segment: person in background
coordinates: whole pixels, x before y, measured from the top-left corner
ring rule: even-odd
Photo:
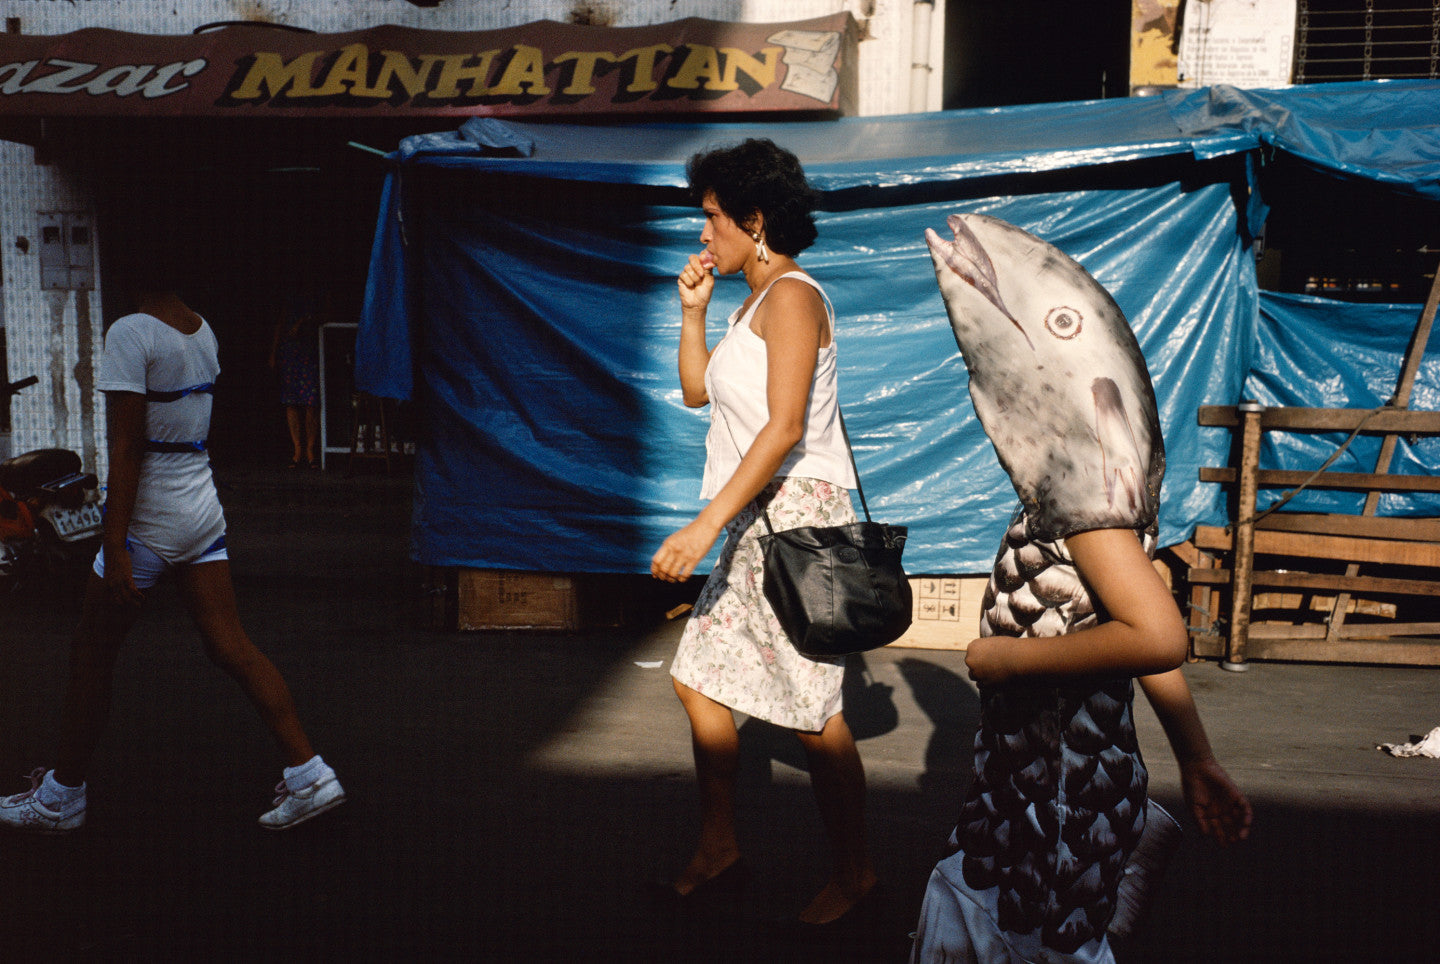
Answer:
[[[317,450],[319,431],[319,352],[318,345],[319,313],[315,299],[306,295],[295,298],[286,318],[275,325],[268,365],[277,372],[280,380],[280,401],[284,409],[291,450],[290,468],[306,467],[317,470],[320,466]]]
[[[703,253],[691,255],[677,278],[682,314],[678,369],[685,404],[712,407],[701,496],[709,501],[692,522],[666,538],[652,559],[652,575],[667,582],[688,579],[724,531],[725,544],[687,623],[672,667],[673,685],[689,718],[702,813],[699,845],[677,878],[661,887],[688,907],[742,885],[747,873],[736,836],[734,801],[739,743],[734,710],[795,731],[806,752],[813,787],[834,856],[833,874],[792,926],[830,926],[852,914],[877,887],[864,829],[865,771],[842,711],[843,660],[816,660],[800,654],[788,640],[762,592],[761,511],[768,512],[775,529],[854,522],[848,490],[856,481],[837,413],[837,354],[833,316],[819,286],[793,259],[817,237],[812,214],[815,197],[795,156],[767,140],[749,140],[735,147],[696,155],[688,165],[690,191],[704,212]],[[750,290],[712,351],[707,344],[706,315],[717,275],[742,273]]]
[[[28,791],[0,798],[0,826],[39,833],[63,833],[79,829],[86,820],[88,767],[108,719],[117,653],[137,618],[147,591],[168,570],[173,572],[211,660],[239,684],[279,746],[285,766],[271,809],[258,818],[262,828],[284,830],[334,808],[347,798],[333,770],[315,753],[299,720],[288,686],[272,662],[255,647],[239,621],[226,546],[226,526],[206,452],[214,383],[219,373],[216,337],[205,320],[186,305],[163,277],[139,283],[134,312],[117,320],[107,332],[98,386],[107,396],[109,470],[102,545],[87,584],[80,621],[72,644],[70,678],[64,699],[55,769],[36,768]]]

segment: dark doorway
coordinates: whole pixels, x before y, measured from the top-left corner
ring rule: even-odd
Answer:
[[[944,108],[949,109],[1097,99],[1129,95],[1130,1],[1109,0],[1081,3],[1058,3],[1053,0],[971,0],[947,3],[945,18]]]
[[[148,260],[163,259],[174,264],[181,293],[210,323],[220,342],[222,376],[217,385],[211,443],[215,463],[272,464],[288,459],[289,448],[276,377],[269,364],[274,327],[297,297],[307,297],[321,305],[325,321],[354,322],[359,317],[386,160],[349,144],[350,140],[382,150],[394,149],[401,137],[419,130],[372,121],[147,119],[107,120],[51,125],[41,149],[44,157],[80,177],[97,200],[103,318],[106,326],[129,309],[126,279]]]

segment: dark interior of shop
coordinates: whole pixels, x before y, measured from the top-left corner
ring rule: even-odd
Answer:
[[[1129,95],[1130,0],[1091,0],[1085,3],[1058,3],[1053,0],[972,0],[945,5],[945,50],[943,102],[946,109],[1097,99]]]
[[[208,319],[219,340],[222,366],[211,441],[215,464],[284,464],[289,450],[276,376],[269,363],[275,327],[300,298],[315,302],[325,323],[354,324],[358,317],[387,160],[373,151],[392,151],[404,135],[453,125],[394,124],[372,121],[265,120],[261,121],[131,120],[88,121],[47,129],[43,153],[87,181],[97,200],[104,319],[107,324],[129,310],[126,278],[137,262],[162,258],[175,265],[177,285],[188,304]],[[329,423],[348,435],[348,413],[334,410],[349,405],[349,358],[327,358]],[[326,343],[347,350],[349,341],[341,336]],[[330,446],[349,444],[332,430]]]

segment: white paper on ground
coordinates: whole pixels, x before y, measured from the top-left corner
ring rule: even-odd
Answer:
[[[1420,742],[1401,744],[1382,744],[1376,747],[1398,757],[1414,757],[1421,756],[1435,758],[1440,758],[1440,725],[1432,729]]]

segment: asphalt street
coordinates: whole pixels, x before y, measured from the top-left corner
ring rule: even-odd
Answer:
[[[676,870],[695,840],[695,799],[688,730],[666,672],[684,621],[663,618],[673,600],[635,577],[633,627],[580,633],[452,633],[425,627],[421,574],[408,558],[411,483],[402,475],[248,468],[222,472],[235,582],[246,627],[287,676],[314,744],[338,772],[351,798],[342,808],[283,834],[259,829],[281,761],[237,687],[206,662],[173,585],[157,586],[121,660],[112,723],[92,772],[88,826],[64,838],[0,835],[0,961],[334,961],[904,961],[925,880],[949,833],[967,778],[979,703],[959,653],[891,648],[851,660],[846,707],[868,771],[868,827],[885,889],[865,920],[837,938],[795,940],[771,924],[794,916],[826,877],[827,853],[799,747],[786,732],[743,720],[739,819],[754,878],[732,904],[680,920],[647,897],[645,883]],[[1440,760],[1392,758],[1376,744],[1406,742],[1440,724],[1440,673],[1432,669],[1257,663],[1240,675],[1202,661],[1186,668],[1218,755],[1255,804],[1253,839],[1223,851],[1188,828],[1141,933],[1122,953],[1124,962],[1440,961]],[[0,598],[0,794],[24,790],[27,772],[49,762],[77,597],[66,588]],[[1177,773],[1153,715],[1137,712],[1154,796],[1179,814]]]

